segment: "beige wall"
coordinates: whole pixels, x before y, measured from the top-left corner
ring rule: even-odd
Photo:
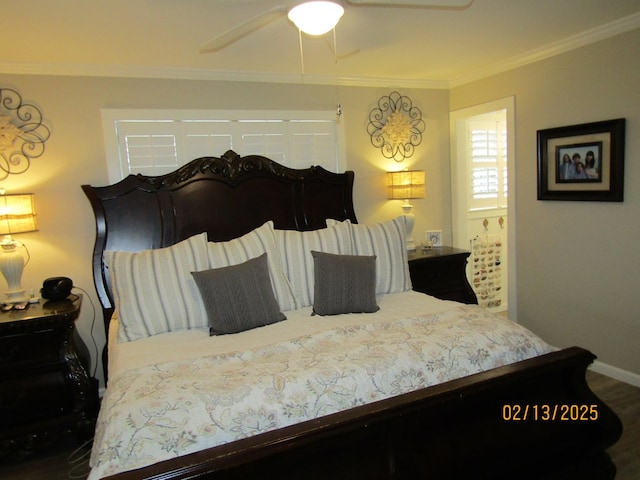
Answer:
[[[606,364],[640,375],[640,300],[638,274],[640,266],[640,250],[637,244],[640,232],[640,29],[617,37],[474,83],[452,89],[450,101],[453,110],[508,96],[515,95],[516,115],[517,309],[517,320],[556,346],[580,345],[591,350]],[[541,129],[619,118],[627,118],[624,203],[538,201],[536,186],[536,131]]]
[[[267,84],[233,83],[195,81],[0,75],[0,88],[15,88],[21,93],[24,102],[39,105],[52,132],[42,157],[33,160],[31,168],[25,174],[10,177],[0,183],[9,192],[35,192],[40,231],[18,236],[29,248],[32,258],[23,275],[23,287],[37,291],[46,277],[61,275],[72,277],[76,286],[86,290],[96,306],[95,322],[91,305],[86,301],[77,328],[97,359],[92,335],[101,351],[104,337],[97,298],[93,290],[91,260],[95,229],[92,212],[80,188],[82,184],[104,185],[108,183],[100,113],[102,108],[173,108],[295,110],[334,109],[339,100],[343,106],[347,146],[347,167],[356,171],[355,208],[360,222],[384,220],[401,214],[400,201],[386,201],[384,170],[405,167],[424,168],[427,172],[427,198],[414,201],[416,213],[416,232],[432,229],[450,230],[448,147],[448,90],[398,90],[412,97],[416,106],[422,109],[427,126],[423,142],[413,157],[399,165],[385,160],[370,143],[366,130],[367,116],[381,95],[388,95],[393,89]],[[0,280],[0,293],[5,289],[4,280]]]
[[[40,231],[19,236],[29,247],[32,257],[23,277],[23,286],[37,290],[46,276],[65,275],[74,279],[75,285],[87,290],[96,307],[95,325],[90,304],[86,301],[78,326],[83,338],[93,350],[92,334],[100,350],[104,340],[97,299],[93,290],[90,261],[94,237],[93,215],[79,185],[86,183],[97,185],[108,183],[100,113],[101,108],[175,108],[299,110],[333,109],[339,99],[344,110],[348,168],[356,170],[355,207],[361,223],[389,219],[400,213],[400,202],[385,199],[383,171],[400,167],[424,168],[427,173],[427,198],[414,201],[416,220],[415,239],[421,242],[424,229],[442,229],[445,243],[451,242],[451,216],[448,111],[514,95],[516,99],[517,200],[517,319],[556,346],[581,345],[593,351],[604,363],[640,375],[640,351],[636,346],[640,333],[640,296],[636,291],[640,252],[635,243],[640,236],[640,174],[638,160],[640,153],[640,31],[636,31],[541,62],[448,91],[397,89],[410,96],[423,112],[427,127],[422,144],[402,166],[385,160],[371,145],[366,131],[367,115],[379,97],[396,89],[236,83],[195,81],[0,75],[0,88],[16,88],[27,102],[39,105],[52,132],[43,156],[34,160],[28,172],[0,182],[9,191],[35,192]],[[540,202],[536,200],[536,130],[619,117],[627,117],[625,203]]]

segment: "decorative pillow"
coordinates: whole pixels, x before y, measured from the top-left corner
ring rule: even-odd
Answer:
[[[274,294],[270,278],[267,254],[264,253],[258,257],[236,265],[192,273],[202,297],[206,309],[210,327],[210,335],[218,335],[236,333],[285,320],[285,316],[280,310]]]
[[[274,232],[277,245],[284,270],[298,302],[299,307],[313,305],[314,284],[313,261],[311,250],[337,254],[351,254],[350,222],[346,221],[329,228],[310,231],[280,230],[276,229]]]
[[[119,316],[121,327],[118,331],[118,342],[131,341],[170,331],[206,327],[208,323],[205,309],[190,271],[209,269],[209,261],[207,255],[207,233],[201,233],[169,247],[138,252],[104,251],[104,260],[111,278],[115,307]]]
[[[376,256],[337,255],[313,251],[311,253],[314,259],[314,292],[313,313],[320,315],[331,315],[347,313],[372,313],[379,310],[376,300],[375,288],[376,284]]]
[[[411,290],[412,286],[408,266],[408,261],[405,243],[406,231],[406,221],[404,216],[400,216],[395,219],[371,225],[350,224],[352,241],[352,254],[357,255],[375,255],[377,259],[376,293],[381,294],[401,292]],[[340,223],[334,220],[327,220],[327,225],[335,225]]]
[[[226,242],[209,242],[208,249],[210,268],[218,268],[235,265],[257,257],[263,253],[267,254],[269,273],[279,307],[281,311],[295,310],[298,306],[294,293],[282,267],[279,251],[276,247],[273,229],[273,222],[269,222],[240,237]]]

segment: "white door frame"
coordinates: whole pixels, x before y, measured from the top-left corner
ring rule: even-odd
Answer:
[[[508,169],[507,179],[508,185],[507,216],[507,271],[508,283],[507,288],[508,314],[510,319],[517,321],[516,294],[516,232],[515,197],[516,175],[515,140],[515,97],[512,96],[486,103],[450,112],[450,145],[451,167],[452,209],[452,223],[453,245],[459,248],[469,249],[469,239],[459,233],[465,230],[461,223],[461,219],[466,219],[466,185],[460,179],[460,174],[464,179],[464,173],[460,172],[463,161],[458,156],[463,154],[457,143],[466,140],[457,134],[459,129],[464,129],[465,122],[468,118],[500,110],[506,110],[507,132],[507,147]]]

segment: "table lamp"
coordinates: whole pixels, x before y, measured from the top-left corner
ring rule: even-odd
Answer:
[[[0,271],[6,280],[8,285],[6,293],[5,303],[18,303],[25,302],[29,299],[21,285],[21,278],[26,261],[20,248],[25,246],[12,238],[13,234],[37,231],[33,194],[6,194],[0,190],[0,235],[4,235],[0,245]],[[28,249],[24,248],[28,263],[29,257]]]
[[[389,199],[400,199],[404,200],[402,208],[406,221],[406,247],[408,251],[414,251],[416,248],[412,235],[415,219],[414,215],[412,211],[413,206],[409,203],[409,199],[417,199],[425,197],[425,172],[422,170],[405,170],[396,172],[387,172],[387,186]]]

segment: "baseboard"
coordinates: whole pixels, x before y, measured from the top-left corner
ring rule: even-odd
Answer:
[[[596,372],[640,388],[640,375],[635,373],[624,370],[604,363],[596,360],[589,368]]]

